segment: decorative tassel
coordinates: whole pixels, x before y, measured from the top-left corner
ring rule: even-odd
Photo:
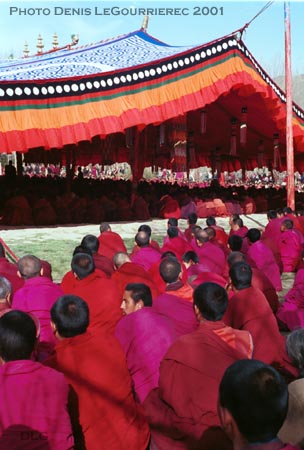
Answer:
[[[242,146],[246,144],[247,140],[247,109],[245,106],[241,111],[241,115],[240,134],[240,143]]]

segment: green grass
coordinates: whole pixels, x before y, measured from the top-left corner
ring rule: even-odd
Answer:
[[[73,251],[76,246],[80,244],[79,240],[75,239],[67,240],[45,239],[43,234],[38,232],[34,240],[29,240],[25,241],[18,239],[12,241],[8,240],[6,242],[17,257],[21,257],[27,254],[32,254],[43,260],[47,260],[52,266],[52,274],[54,282],[60,282],[64,274],[71,269],[70,265]],[[134,238],[126,238],[124,241],[129,253],[132,249],[134,244]],[[154,236],[152,237],[161,244],[163,239],[163,236]]]

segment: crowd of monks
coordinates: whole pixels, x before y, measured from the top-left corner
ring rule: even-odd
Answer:
[[[264,229],[247,228],[239,214],[230,215],[230,233],[217,225],[214,215],[200,220],[196,212],[189,212],[187,229],[180,230],[177,216],[167,220],[167,232],[161,246],[153,237],[153,231],[147,223],[140,226],[134,238],[134,248],[128,253],[122,236],[112,231],[109,222],[101,222],[98,235],[85,235],[71,256],[71,270],[64,275],[60,283],[53,282],[50,264],[32,255],[25,255],[14,264],[7,260],[4,247],[0,244],[0,449],[53,450],[194,450],[236,450],[253,448],[260,450],[297,449],[304,437],[304,428],[298,426],[296,443],[293,427],[294,402],[299,402],[298,396],[288,403],[286,386],[284,409],[271,432],[252,436],[242,428],[228,398],[235,382],[229,371],[238,361],[257,360],[253,365],[241,362],[237,371],[266,371],[259,383],[265,383],[265,404],[270,401],[270,417],[275,409],[275,397],[285,385],[293,386],[303,374],[304,360],[297,365],[292,338],[286,348],[286,339],[304,325],[304,266],[302,260],[304,245],[304,218],[293,214],[290,208],[268,211],[268,223]],[[285,291],[284,280],[286,276],[294,280],[292,288]],[[270,388],[279,379],[280,388]],[[248,379],[240,375],[240,386]],[[303,397],[299,412],[304,410]],[[221,384],[221,397],[219,406],[219,391]]]
[[[152,217],[167,218],[173,217],[187,219],[192,212],[196,213],[199,218],[228,216],[232,214],[248,214],[265,212],[270,208],[278,208],[286,203],[286,191],[282,189],[266,188],[258,189],[239,186],[224,188],[214,179],[210,187],[200,188],[198,184],[191,187],[144,181],[140,182],[84,179],[74,179],[69,186],[65,178],[43,178],[22,176],[14,179],[13,183],[8,183],[5,177],[0,177],[1,196],[0,201],[0,223],[11,226],[32,225],[40,226],[76,223],[94,223],[137,220],[147,220]],[[303,210],[303,194],[296,193],[296,204],[297,210]]]

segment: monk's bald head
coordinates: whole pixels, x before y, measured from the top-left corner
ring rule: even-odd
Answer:
[[[20,274],[23,278],[27,279],[39,276],[42,268],[41,260],[35,256],[33,255],[26,255],[21,258],[17,261],[18,270]]]
[[[198,242],[199,241],[201,243],[205,243],[209,241],[209,236],[206,230],[200,229],[196,230],[195,231],[195,236]]]
[[[210,227],[207,227],[203,230],[208,234],[209,240],[210,240],[214,239],[216,235],[216,230],[215,232],[214,228]]]
[[[113,258],[113,262],[114,266],[118,269],[119,268],[124,264],[131,261],[127,253],[121,252],[119,252],[115,254]]]

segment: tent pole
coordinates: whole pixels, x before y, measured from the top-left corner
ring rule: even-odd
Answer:
[[[287,204],[294,212],[295,208],[295,196],[294,173],[294,158],[293,139],[292,116],[292,82],[291,59],[291,45],[290,22],[290,1],[284,3],[285,34],[285,79],[286,101],[286,148],[287,182]]]

